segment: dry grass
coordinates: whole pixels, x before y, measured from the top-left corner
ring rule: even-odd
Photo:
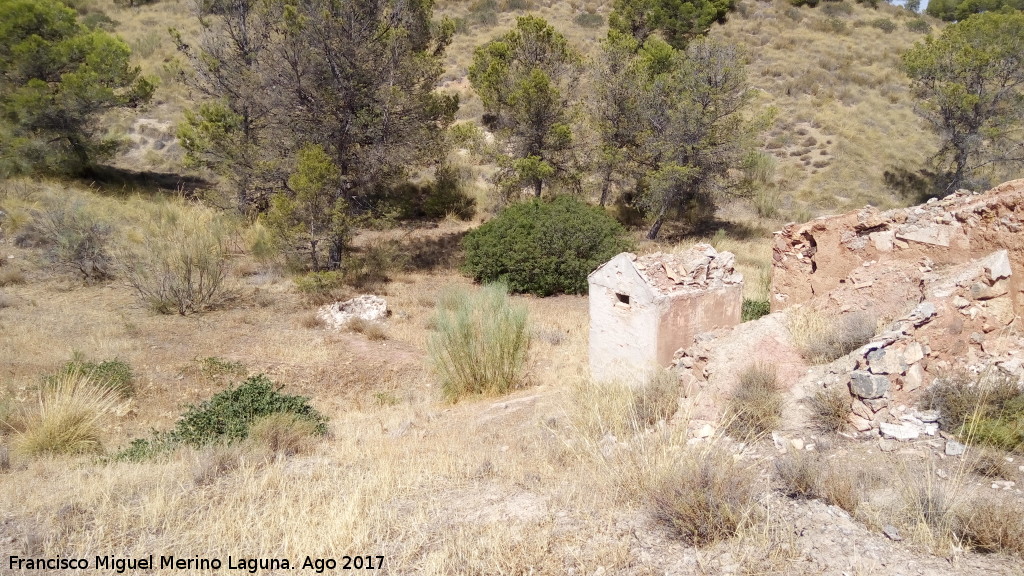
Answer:
[[[749,365],[740,372],[737,384],[725,408],[725,427],[729,434],[738,439],[755,439],[769,433],[778,426],[782,416],[783,399],[774,366],[756,364]]]
[[[259,446],[264,446],[272,453],[280,455],[289,456],[308,452],[312,446],[312,442],[316,433],[316,424],[306,419],[301,419],[292,414],[284,413],[276,413],[265,417],[253,423],[249,433],[250,440]]]
[[[12,266],[6,266],[0,269],[0,287],[12,286],[26,283],[25,274],[20,270]]]
[[[788,315],[788,326],[794,343],[804,358],[813,363],[820,364],[830,362],[855,350],[869,341],[876,331],[876,319],[867,313],[851,313],[839,316],[826,315],[806,307],[796,307]]]
[[[785,495],[791,498],[802,499],[818,498],[829,504],[837,506],[853,515],[867,497],[866,490],[866,482],[862,472],[842,461],[829,460],[822,453],[805,451],[794,451],[780,457],[775,462],[775,477]]]
[[[352,332],[364,335],[371,341],[382,341],[388,339],[388,333],[382,324],[374,321],[370,321],[360,318],[353,318],[346,323],[346,328]]]
[[[14,445],[19,451],[29,455],[94,453],[102,451],[101,432],[104,420],[121,401],[118,391],[93,381],[90,375],[79,371],[68,371],[55,377],[51,383],[39,391],[36,405],[28,409],[13,426],[18,432]]]
[[[819,495],[819,486],[823,475],[824,465],[817,453],[804,451],[795,451],[778,458],[775,462],[775,476],[781,485],[783,493],[788,497],[802,499],[814,498]]]
[[[655,371],[644,382],[632,386],[617,382],[599,382],[588,379],[580,379],[574,389],[574,403],[578,407],[574,414],[574,424],[584,437],[599,440],[610,434],[617,438],[625,438],[643,432],[659,422],[669,420],[679,409],[680,384],[676,375],[669,370]]]
[[[971,471],[983,477],[987,478],[1007,480],[1014,478],[1017,473],[1017,469],[1011,460],[1007,460],[1006,455],[1000,450],[989,448],[981,448],[973,451],[973,456],[969,458],[969,463]]]

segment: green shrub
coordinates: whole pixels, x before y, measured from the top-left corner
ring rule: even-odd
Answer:
[[[511,205],[495,218],[467,234],[463,242],[466,252],[464,270],[479,282],[503,282],[513,292],[526,292],[544,296],[558,293],[579,294],[587,291],[587,275],[614,255],[631,247],[624,228],[600,208],[591,206],[567,196],[562,196],[550,201],[537,200]]]
[[[344,274],[340,271],[314,271],[294,278],[295,285],[299,292],[314,299],[327,298],[333,298],[334,291],[342,286],[344,281]]]
[[[314,409],[306,397],[287,395],[280,393],[283,386],[278,386],[263,374],[249,378],[237,387],[220,392],[201,404],[188,407],[170,432],[155,432],[150,439],[136,439],[116,456],[118,460],[139,461],[173,449],[182,444],[197,448],[213,444],[233,443],[247,438],[254,423],[270,415],[282,413],[311,424],[313,433],[317,435],[325,435],[327,418]]]
[[[441,381],[444,396],[451,402],[469,394],[503,394],[524,384],[526,359],[530,338],[525,305],[511,303],[504,286],[490,284],[471,294],[459,293],[438,303],[435,323],[437,330],[429,340],[428,349],[432,364]]]
[[[741,321],[745,322],[758,319],[770,313],[770,303],[768,299],[750,299],[744,298],[742,304]]]
[[[768,433],[777,427],[782,415],[783,399],[778,383],[775,369],[766,365],[755,364],[747,366],[740,374],[737,385],[727,404],[725,417],[726,429],[730,435],[740,439],[753,439]]]
[[[906,22],[905,26],[908,31],[923,34],[927,34],[931,32],[931,25],[927,21],[922,18],[916,18]]]
[[[119,359],[108,360],[97,363],[86,361],[81,355],[76,353],[73,358],[69,361],[58,371],[57,375],[47,378],[46,382],[49,386],[67,376],[79,375],[87,377],[96,385],[109,388],[123,397],[129,397],[134,395],[134,376],[130,365],[126,362]]]
[[[877,28],[887,34],[891,33],[896,30],[897,26],[893,21],[887,18],[882,17],[870,21],[869,24],[871,26]]]

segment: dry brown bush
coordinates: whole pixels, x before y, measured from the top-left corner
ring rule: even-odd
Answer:
[[[1018,500],[1011,499],[988,497],[975,498],[956,512],[956,536],[963,542],[976,550],[984,552],[1001,552],[1024,553],[1024,508]]]
[[[0,287],[11,286],[13,285],[24,284],[26,280],[24,273],[20,270],[12,266],[7,266],[0,270]]]
[[[851,395],[843,388],[834,387],[819,390],[807,400],[807,406],[809,413],[809,422],[813,430],[821,433],[832,434],[840,432],[847,426],[847,419],[850,412]]]
[[[751,439],[759,437],[772,431],[778,424],[781,419],[783,400],[774,367],[761,364],[748,365],[741,373],[735,390],[726,407],[725,427],[729,434],[739,439]]]
[[[775,460],[775,477],[781,484],[783,493],[791,498],[806,499],[814,498],[819,496],[822,478],[824,474],[824,466],[817,453],[804,451],[793,451]]]
[[[704,546],[735,536],[740,529],[752,521],[757,514],[757,503],[761,494],[758,484],[758,472],[751,464],[735,458],[728,450],[711,449],[691,452],[665,474],[659,483],[655,484],[651,498],[654,505],[656,518],[674,530],[684,542],[697,546]]]

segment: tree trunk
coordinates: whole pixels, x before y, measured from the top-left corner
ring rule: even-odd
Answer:
[[[647,240],[655,240],[662,226],[667,209],[667,205],[663,205],[660,210],[656,219],[655,220],[646,236]]]
[[[339,269],[341,266],[342,258],[344,250],[344,240],[340,238],[336,238],[332,240],[329,252],[329,261],[328,265],[330,269],[335,270]]]
[[[543,182],[539,177],[534,180],[534,193],[536,198],[539,198],[541,195]]]
[[[606,174],[603,180],[599,204],[603,208],[606,204],[610,193],[611,183],[611,171],[609,170]]]

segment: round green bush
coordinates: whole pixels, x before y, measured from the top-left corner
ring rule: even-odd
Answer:
[[[552,200],[536,200],[515,204],[505,209],[500,215],[466,235],[463,243],[466,253],[464,271],[480,282],[500,282],[506,284],[511,292],[528,293],[544,296],[561,293],[572,294],[586,293],[587,275],[598,266],[615,255],[630,248],[626,230],[602,209],[563,195]]]

